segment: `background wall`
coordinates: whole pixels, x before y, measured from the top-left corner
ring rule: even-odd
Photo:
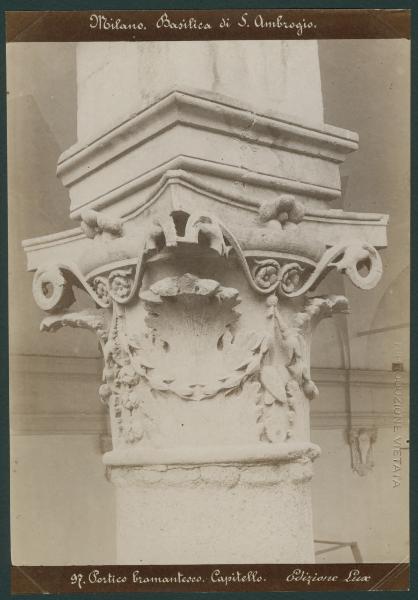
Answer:
[[[409,282],[409,43],[401,40],[346,40],[319,42],[325,122],[360,132],[360,150],[348,158],[342,169],[344,193],[341,205],[348,210],[390,213],[389,246],[382,254],[385,272],[377,289],[363,293],[340,277],[330,276],[318,292],[344,293],[349,299],[353,316],[341,316],[321,323],[313,345],[313,374],[322,395],[312,406],[312,440],[322,447],[322,456],[316,463],[313,484],[315,539],[357,543],[365,561],[402,561],[408,554],[408,448]],[[21,240],[75,226],[68,218],[68,194],[54,176],[58,155],[76,140],[76,91],[75,46],[71,44],[15,44],[8,46],[9,223],[10,229],[10,321],[12,444],[12,509],[13,563],[18,564],[87,564],[94,557],[98,565],[115,562],[114,492],[100,459],[107,443],[106,415],[96,395],[102,365],[94,336],[80,330],[63,330],[51,335],[39,333],[41,314],[31,297],[32,275],[26,272]],[[374,468],[365,478],[352,471],[347,432],[351,426],[377,426],[377,440],[374,446]],[[401,486],[393,487],[393,400],[397,373],[403,383],[403,415]],[[353,561],[349,547],[318,556],[318,561]]]

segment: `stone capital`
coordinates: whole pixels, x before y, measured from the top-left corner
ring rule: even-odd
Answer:
[[[310,372],[310,345],[313,331],[322,318],[349,311],[344,296],[315,296],[315,287],[334,269],[362,290],[372,289],[383,274],[379,249],[386,246],[386,215],[346,212],[330,206],[341,194],[338,166],[349,152],[357,149],[358,139],[353,132],[257,109],[221,95],[187,88],[171,90],[98,137],[76,144],[61,156],[57,170],[71,197],[71,216],[79,223],[75,229],[24,242],[29,269],[34,271],[33,292],[38,306],[48,313],[40,326],[47,332],[66,326],[87,328],[98,334],[105,368],[98,394],[110,412],[112,449],[103,456],[117,487],[122,512],[119,560],[171,561],[175,554],[174,543],[165,541],[166,552],[156,555],[162,539],[153,536],[152,504],[163,507],[175,530],[180,526],[179,502],[191,507],[189,550],[182,555],[183,562],[252,562],[251,553],[240,534],[228,541],[221,531],[213,555],[202,550],[211,546],[213,503],[248,522],[254,511],[263,515],[252,533],[262,545],[263,530],[271,530],[270,543],[256,555],[260,562],[311,562],[314,546],[301,538],[312,527],[309,494],[312,461],[319,455],[319,448],[310,442],[310,404],[319,394]],[[85,291],[91,299],[92,310],[74,310],[74,286]],[[138,537],[149,541],[144,555],[134,544]],[[297,542],[287,549],[277,541],[282,535]],[[273,515],[278,493],[281,499],[280,518]],[[130,518],[135,509],[142,513],[135,521]]]

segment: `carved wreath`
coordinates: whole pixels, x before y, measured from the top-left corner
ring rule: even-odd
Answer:
[[[140,336],[129,336],[127,343],[132,365],[137,373],[146,380],[151,389],[160,392],[171,392],[184,399],[191,400],[200,400],[212,397],[221,392],[228,394],[238,389],[246,380],[260,371],[263,358],[269,349],[269,340],[265,334],[234,332],[234,324],[240,314],[234,309],[240,302],[238,290],[224,287],[214,280],[197,278],[189,273],[181,277],[170,277],[157,282],[139,296],[144,300],[147,312],[146,323],[149,329]]]

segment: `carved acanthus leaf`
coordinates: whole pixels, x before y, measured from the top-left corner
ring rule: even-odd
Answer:
[[[338,313],[348,313],[349,311],[348,301],[346,297],[341,295],[330,295],[326,296],[319,296],[307,298],[305,302],[304,310],[296,314],[293,319],[293,325],[300,331],[308,329],[313,330],[316,325],[324,318],[328,318]]]
[[[303,391],[306,397],[311,400],[318,396],[318,390],[310,375],[308,360],[304,347],[306,343],[306,337],[312,329],[312,322],[316,322],[324,316],[330,316],[335,311],[347,310],[347,300],[341,296],[318,297],[307,300],[303,311],[296,313],[289,324],[279,310],[277,297],[271,295],[267,300],[267,317],[271,319],[273,326],[278,325],[280,344],[287,357],[286,367],[292,379]]]
[[[101,234],[108,234],[113,237],[113,236],[118,237],[122,235],[123,229],[123,223],[121,219],[117,218],[113,218],[91,209],[82,210],[81,217],[81,227],[86,236],[92,239]]]
[[[271,403],[275,401],[279,402],[281,404],[285,404],[287,400],[287,397],[285,385],[278,371],[275,367],[268,365],[264,365],[260,372],[260,380],[262,384],[271,397],[272,401],[268,400],[268,401],[264,403]]]
[[[305,208],[303,204],[292,195],[286,194],[282,194],[273,200],[262,203],[259,208],[259,215],[261,222],[285,228],[294,227],[303,220],[305,213]]]
[[[107,331],[105,319],[103,311],[99,310],[84,310],[79,312],[66,312],[46,317],[43,320],[40,327],[41,331],[54,332],[63,327],[68,326],[76,328],[83,328],[91,330],[95,332],[103,343],[107,341]]]

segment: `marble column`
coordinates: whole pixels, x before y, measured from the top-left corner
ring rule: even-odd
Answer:
[[[48,314],[40,327],[49,332],[65,325],[92,329],[100,340],[105,368],[98,395],[109,408],[113,449],[103,456],[117,491],[118,561],[123,564],[314,563],[310,482],[313,462],[321,450],[310,442],[310,404],[319,394],[310,374],[310,341],[319,320],[349,308],[343,296],[314,296],[314,289],[332,268],[336,269],[365,291],[377,285],[383,269],[378,249],[386,246],[386,215],[348,212],[331,208],[341,193],[339,165],[358,145],[357,134],[324,124],[317,42],[208,42],[79,44],[78,52],[78,142],[61,156],[57,172],[71,197],[70,215],[79,223],[75,229],[24,242],[30,270],[35,271],[33,287],[35,300]],[[75,311],[73,287],[81,288],[92,298],[92,310]]]

